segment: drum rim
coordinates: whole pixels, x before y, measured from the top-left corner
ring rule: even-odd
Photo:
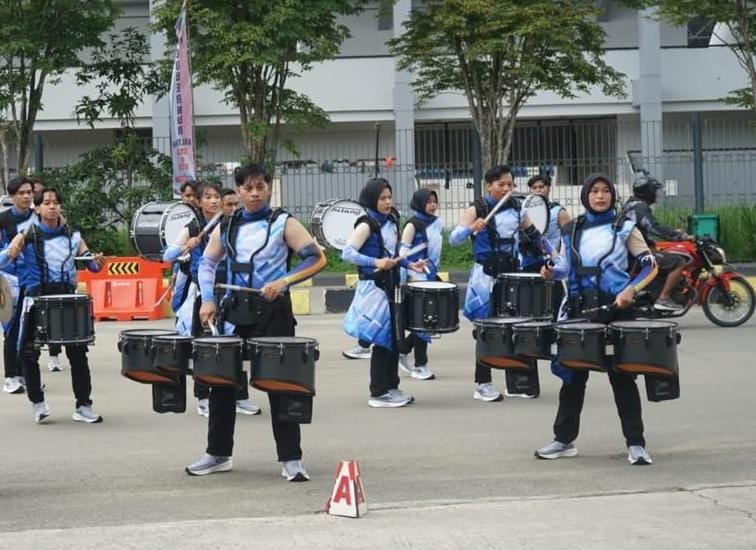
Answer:
[[[477,319],[472,323],[477,324],[483,324],[487,322],[491,326],[510,326],[531,321],[533,318],[507,317],[493,317],[491,318]],[[502,322],[490,322],[493,320],[497,320]]]
[[[306,346],[311,345],[318,346],[318,340],[312,337],[292,336],[280,336],[278,337],[250,337],[245,340],[248,345],[254,345],[257,347],[280,347],[281,344],[288,345],[294,345],[305,344]],[[280,338],[288,338],[295,339],[298,341],[290,342],[274,341]]]
[[[545,281],[547,280],[539,273],[520,272],[518,273],[504,273],[497,276],[497,278],[502,279],[508,278],[515,279],[541,279]]]
[[[515,328],[519,327],[526,328],[541,328],[547,326],[551,327],[555,327],[556,324],[554,322],[546,321],[538,321],[532,320],[534,321],[526,321],[515,325]]]
[[[556,323],[557,330],[561,329],[564,330],[568,330],[572,328],[583,330],[604,330],[608,327],[604,324],[595,322],[585,322],[577,323],[571,322],[573,323]],[[586,327],[586,325],[590,325],[590,327]]]
[[[187,335],[175,334],[165,334],[153,337],[153,341],[170,341],[174,342],[179,341],[187,341],[191,343],[194,339],[193,337]]]
[[[128,329],[122,330],[119,334],[119,338],[123,338],[125,336],[129,336],[137,338],[153,338],[157,336],[167,336],[171,334],[178,334],[174,331],[169,331],[169,329],[152,329],[143,328],[139,329]],[[159,332],[157,335],[137,334],[136,333],[145,331],[168,331],[167,333]]]
[[[678,323],[671,321],[659,319],[651,319],[647,320],[635,320],[615,321],[610,323],[610,327],[627,331],[647,331],[677,329],[679,328]],[[648,325],[644,325],[639,323],[648,323]]]
[[[229,335],[227,336],[218,335],[220,336],[211,336],[195,338],[191,341],[193,345],[209,345],[211,346],[222,343],[226,343],[230,344],[234,346],[239,345],[241,346],[245,340],[238,336]]]
[[[91,296],[89,294],[79,293],[73,293],[69,294],[64,294],[46,295],[34,296],[33,298],[36,300],[43,300],[54,299],[67,298],[74,297],[74,300],[81,299],[91,299]],[[140,330],[138,329],[132,329],[135,330]]]
[[[435,289],[450,289],[459,288],[457,284],[451,282],[445,281],[412,281],[405,283],[408,288]]]

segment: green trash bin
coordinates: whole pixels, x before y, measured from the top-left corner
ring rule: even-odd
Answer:
[[[688,217],[688,233],[699,237],[708,236],[718,241],[720,236],[719,232],[720,222],[720,218],[718,214],[694,214]]]

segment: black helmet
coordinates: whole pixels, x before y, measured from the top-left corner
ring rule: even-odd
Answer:
[[[663,188],[663,184],[651,176],[646,175],[636,178],[633,184],[633,195],[651,204],[653,204],[656,200],[658,191]]]

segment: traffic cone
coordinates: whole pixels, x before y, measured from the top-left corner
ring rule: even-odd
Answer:
[[[332,495],[326,505],[326,512],[331,515],[357,518],[367,513],[368,509],[364,491],[362,485],[360,472],[358,463],[355,461],[341,461],[336,472],[336,480]]]

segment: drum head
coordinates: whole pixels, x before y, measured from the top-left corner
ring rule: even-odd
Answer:
[[[441,289],[452,289],[457,287],[457,285],[452,283],[441,281],[416,281],[408,283],[408,286],[413,288],[430,289],[438,290]]]
[[[522,210],[525,214],[526,213],[538,231],[544,233],[549,223],[549,209],[546,200],[539,195],[532,194],[527,196],[523,203]]]
[[[146,337],[151,338],[159,336],[165,337],[166,336],[176,335],[177,333],[173,331],[165,329],[128,329],[120,332],[120,337],[131,337],[144,338]]]
[[[539,329],[550,328],[554,326],[551,321],[526,321],[516,325],[515,329],[521,328],[524,329]]]
[[[163,241],[163,245],[167,247],[178,239],[180,233],[188,224],[197,219],[194,209],[185,204],[179,202],[173,203],[164,211],[161,223],[161,236]]]
[[[601,330],[605,330],[606,326],[600,323],[584,322],[577,323],[557,323],[557,330],[578,331],[582,330],[586,331]]]
[[[678,327],[677,323],[671,321],[657,320],[630,320],[628,321],[618,321],[612,322],[610,326],[613,328],[619,328],[625,330],[641,331],[646,329],[655,330],[664,329],[662,330],[675,329]]]
[[[318,240],[321,245],[338,250],[343,250],[354,229],[354,225],[357,219],[368,212],[357,202],[350,200],[337,200],[318,204],[315,211],[321,215],[319,221],[321,229]],[[311,221],[316,222],[314,215]]]
[[[529,281],[535,279],[543,279],[542,275],[539,273],[506,273],[498,276],[500,279],[517,280],[524,280]]]
[[[533,318],[517,317],[497,317],[493,318],[480,319],[473,322],[475,325],[490,326],[505,326],[519,324],[531,321]]]
[[[193,342],[195,346],[235,345],[239,345],[242,343],[242,339],[236,336],[213,336],[211,337],[194,338]]]
[[[317,345],[317,340],[305,337],[287,337],[283,336],[281,337],[257,337],[248,339],[248,343],[251,345],[269,346],[292,345]]]

